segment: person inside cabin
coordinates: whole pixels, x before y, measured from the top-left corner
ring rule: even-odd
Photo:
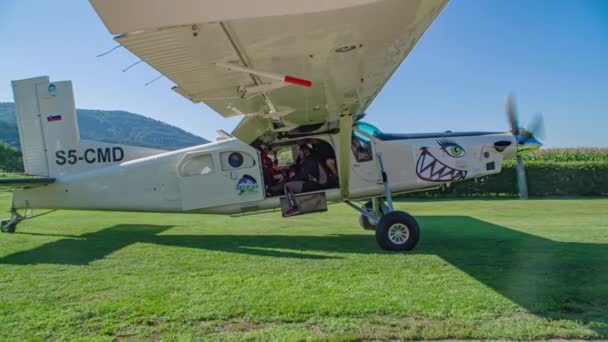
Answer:
[[[336,162],[336,156],[334,150],[330,144],[325,141],[317,139],[310,139],[313,148],[313,152],[317,157],[321,163],[327,173],[328,178],[328,182],[326,187],[330,188],[336,186],[338,182],[338,176]]]
[[[291,216],[300,213],[300,211],[295,200],[294,194],[322,189],[327,182],[327,175],[318,157],[313,152],[312,146],[308,144],[301,144],[298,148],[298,161],[294,170],[290,174],[290,178],[284,185],[284,193],[288,199],[289,209],[285,212],[285,216]]]
[[[301,163],[301,159],[302,154],[300,153],[298,147],[297,151],[298,151],[295,159],[291,165],[278,166],[278,159],[276,162],[274,169],[275,170],[274,177],[274,183],[269,187],[268,192],[273,196],[280,195],[284,194],[284,187],[285,183],[293,179],[299,171]],[[303,142],[298,142],[299,145],[303,144]]]
[[[278,160],[275,153],[274,159],[270,159],[269,152],[270,154],[273,148],[269,145],[263,144],[260,146],[261,154],[260,152],[264,181],[267,190],[274,184],[281,180],[283,177],[279,169],[278,164]]]

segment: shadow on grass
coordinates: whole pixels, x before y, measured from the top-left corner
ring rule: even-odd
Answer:
[[[314,249],[317,244],[326,245],[325,250],[340,250],[340,246],[344,241],[340,235],[323,237],[301,236],[290,237],[286,236],[274,236],[210,235],[158,235],[173,226],[153,225],[116,225],[91,233],[80,235],[63,235],[21,232],[15,233],[38,236],[61,237],[62,239],[48,243],[33,249],[19,252],[0,258],[0,264],[13,264],[18,265],[45,264],[85,265],[102,258],[120,249],[139,242],[201,249],[282,258],[321,259],[334,259],[339,257],[306,253],[301,251]],[[362,241],[366,241],[371,249],[375,246],[368,236],[354,236]],[[277,251],[272,248],[283,249],[293,249],[299,251]],[[294,243],[285,244],[290,241]]]
[[[0,264],[15,264],[19,265],[36,264],[51,264],[84,265],[96,260],[101,259],[110,254],[120,249],[137,242],[148,239],[172,227],[173,226],[147,225],[121,225],[111,227],[98,231],[77,236],[69,235],[65,236],[52,234],[19,232],[15,234],[23,234],[39,236],[47,236],[68,237],[51,242],[30,250],[19,252],[0,258]]]
[[[466,216],[428,216],[419,218],[424,237],[415,253],[437,255],[499,293],[533,313],[546,318],[573,320],[586,324],[603,336],[608,336],[608,244],[559,242],[536,236]]]
[[[591,323],[590,327],[603,336],[608,336],[608,246],[604,244],[557,242],[465,216],[418,216],[422,229],[422,239],[416,250],[410,254],[390,253],[379,250],[372,235],[285,236],[281,235],[157,235],[172,227],[156,225],[120,225],[72,238],[64,238],[27,251],[20,252],[0,258],[0,264],[54,264],[85,265],[133,243],[140,242],[279,258],[299,258],[315,260],[338,258],[348,258],[348,254],[385,254],[389,257],[406,257],[411,254],[430,254],[437,255],[489,287],[535,314],[552,319],[565,319]]]

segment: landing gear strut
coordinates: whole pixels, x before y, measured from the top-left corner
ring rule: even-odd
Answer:
[[[394,251],[407,251],[411,250],[417,245],[420,234],[419,226],[416,220],[409,214],[403,211],[390,211],[389,207],[379,198],[374,198],[360,208],[348,200],[346,203],[360,212],[359,221],[362,227],[367,230],[374,230],[377,243],[382,249]],[[380,204],[376,207],[380,210],[375,210],[373,205],[374,201]]]
[[[374,198],[364,204],[360,209],[366,211],[370,214],[375,215],[379,218],[390,212],[386,203],[379,198]],[[377,225],[365,215],[363,214],[359,214],[359,223],[363,229],[375,231]]]
[[[385,194],[386,202],[377,196],[373,198],[360,208],[349,201],[344,201],[360,213],[359,220],[362,227],[367,230],[375,230],[376,241],[382,249],[394,251],[406,251],[411,250],[417,245],[420,234],[420,230],[417,222],[412,216],[405,212],[401,211],[394,211],[388,179],[383,167],[382,156],[378,154],[378,159],[383,181]]]

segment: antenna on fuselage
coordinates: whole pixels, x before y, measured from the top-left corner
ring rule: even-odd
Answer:
[[[218,141],[233,138],[233,136],[225,131],[221,129],[217,130],[216,129],[216,133],[220,136],[216,138],[216,141]]]

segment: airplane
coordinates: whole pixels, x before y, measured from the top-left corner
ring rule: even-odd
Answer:
[[[541,147],[533,132],[519,128],[513,102],[507,101],[510,132],[453,132],[405,134],[386,133],[362,120],[370,104],[441,11],[448,0],[335,0],[331,1],[245,0],[204,1],[194,0],[91,0],[92,6],[117,42],[175,84],[173,90],[194,103],[203,103],[224,117],[243,117],[232,133],[221,132],[217,141],[173,151],[158,150],[79,139],[72,83],[41,77],[12,81],[25,171],[31,178],[1,180],[4,185],[12,186],[11,217],[0,222],[2,232],[14,232],[18,223],[30,216],[31,209],[60,209],[243,215],[280,209],[284,215],[327,211],[327,203],[345,203],[357,211],[362,228],[374,231],[379,248],[392,251],[410,251],[419,243],[420,229],[415,217],[394,208],[393,195],[433,189],[456,182],[499,173],[504,161]],[[305,185],[298,190],[289,190],[290,176],[313,154],[319,170],[309,168]],[[277,154],[276,174],[265,178],[268,148]]]

